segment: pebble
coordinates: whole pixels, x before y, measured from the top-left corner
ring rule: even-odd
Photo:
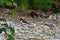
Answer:
[[[50,15],[49,18],[49,20],[57,20],[59,17],[56,15]]]
[[[42,17],[44,18],[48,18],[50,16],[48,14],[42,13]]]
[[[43,24],[49,28],[55,28],[56,26],[56,24],[47,22],[46,22]]]

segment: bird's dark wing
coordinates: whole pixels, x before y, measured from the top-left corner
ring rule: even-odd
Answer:
[[[24,20],[22,22],[29,24],[29,23]]]

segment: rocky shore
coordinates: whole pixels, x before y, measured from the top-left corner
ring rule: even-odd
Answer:
[[[15,40],[60,40],[60,32],[59,31],[60,31],[60,15],[58,15],[58,19],[56,19],[56,16],[53,16],[51,15],[48,18],[43,18],[42,20],[41,18],[36,18],[35,20],[34,18],[27,18],[26,19],[23,17],[25,21],[27,21],[29,24],[26,24],[19,21],[18,21],[19,19],[17,19],[18,22],[15,21],[12,21],[12,20],[7,20],[6,22],[7,22],[7,24],[15,29],[15,36],[14,36]],[[0,34],[0,40],[6,40],[5,33],[3,32]],[[6,15],[5,15],[5,12],[3,14],[1,13],[0,18],[5,18]],[[0,28],[3,27],[1,24],[4,24],[5,22],[4,21],[0,21]],[[11,33],[8,31],[8,33]],[[0,11],[1,12],[1,11]],[[5,16],[4,15],[5,15]],[[20,15],[19,15],[20,16]],[[44,16],[44,15],[43,16]],[[7,16],[8,17],[8,16]],[[15,20],[15,19],[14,20]]]
[[[47,21],[37,21],[39,22],[33,21],[26,21],[30,24],[27,24],[20,22],[19,23],[11,21],[7,21],[7,24],[15,29],[15,38],[14,36],[15,40],[60,40],[60,31],[59,33],[60,29],[60,26],[58,21],[60,20],[57,20],[57,23],[49,20]],[[0,40],[6,40],[6,38],[4,33],[3,31],[1,35],[0,33]],[[3,25],[5,22],[4,21],[0,21],[0,28],[2,23]]]

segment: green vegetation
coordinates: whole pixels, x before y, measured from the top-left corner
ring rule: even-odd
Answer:
[[[28,0],[21,0],[21,6],[20,4],[21,9],[28,9]]]
[[[8,14],[9,14],[9,18],[13,18],[15,16],[15,12],[12,10],[10,10]]]
[[[23,9],[26,9],[30,8],[35,9],[46,10],[50,10],[52,8],[52,4],[51,0],[0,0],[0,6],[5,5],[12,7],[10,6],[18,8],[25,10]]]
[[[8,34],[8,36],[7,40],[14,40],[13,36]]]
[[[3,25],[6,27],[0,28],[0,34],[4,31],[6,35],[7,39],[8,40],[14,40],[14,35],[15,31],[14,28],[8,26],[7,22],[6,24]],[[10,30],[11,34],[9,34],[7,33],[7,29]]]
[[[0,6],[4,6],[7,7],[5,6],[10,7],[16,7],[17,9],[17,5],[14,1],[10,0],[0,0]]]
[[[34,6],[38,9],[44,10],[44,11],[52,8],[52,4],[51,0],[35,0],[34,2]]]
[[[5,21],[6,23],[5,24],[1,24],[5,26],[2,28],[0,28],[0,34],[3,32],[5,32],[7,40],[15,40],[14,37],[15,31],[13,27],[8,26],[7,22],[6,21],[5,19],[1,18],[0,17],[0,21]],[[9,10],[9,14],[8,12],[9,15],[9,18],[13,18],[15,13],[12,9],[10,12]],[[11,34],[9,34],[8,35],[7,30],[11,30],[10,31]]]
[[[6,32],[6,28],[2,28],[1,27],[0,32],[1,35],[2,31]]]
[[[9,27],[11,33],[14,37],[15,30],[11,27]]]
[[[0,21],[7,21],[5,19],[1,18],[0,17]]]

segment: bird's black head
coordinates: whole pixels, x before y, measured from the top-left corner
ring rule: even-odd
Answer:
[[[24,19],[20,18],[20,21]]]

